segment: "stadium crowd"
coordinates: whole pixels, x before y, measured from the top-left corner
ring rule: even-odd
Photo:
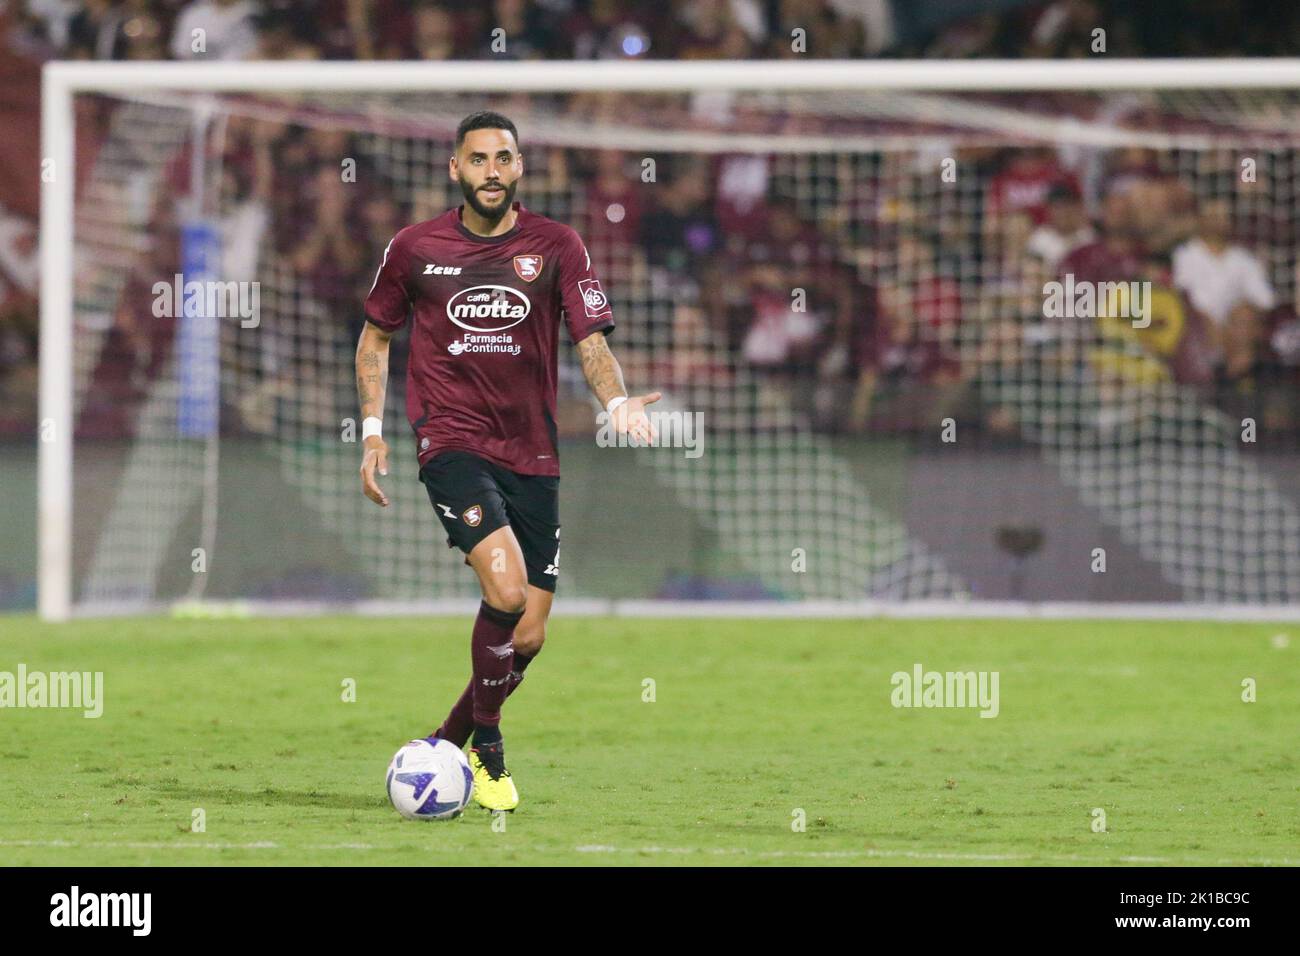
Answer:
[[[679,0],[653,5],[597,0],[496,0],[482,4],[392,0],[13,0],[5,5],[10,46],[44,59],[459,59],[540,58],[570,60],[638,56],[679,60],[706,59],[893,56],[942,58],[1087,56],[1096,53],[1096,28],[1105,27],[1107,54],[1122,56],[1278,56],[1291,54],[1297,11],[1260,0],[1225,5],[1208,0],[1155,0],[1137,6],[1116,0],[967,0],[935,6],[896,0]],[[205,50],[193,49],[193,29],[206,30]],[[492,45],[496,28],[509,39],[504,51]],[[797,49],[791,41],[794,30],[803,30],[804,47]]]
[[[641,188],[637,156],[617,150],[550,152],[543,164],[588,184],[575,224],[607,267],[634,260],[655,287],[722,290],[720,310],[677,296],[671,320],[672,359],[643,373],[668,387],[705,375],[720,383],[740,365],[785,394],[823,430],[913,430],[978,400],[978,383],[1020,364],[1026,350],[1047,340],[1066,355],[1068,334],[1044,320],[1043,283],[1068,275],[1094,282],[1151,281],[1153,323],[1141,332],[1101,324],[1071,360],[1122,383],[1173,381],[1200,389],[1227,411],[1266,406],[1264,429],[1300,430],[1300,328],[1291,281],[1279,285],[1269,253],[1295,255],[1290,214],[1239,192],[1233,154],[1207,153],[1190,166],[1168,152],[1117,148],[1071,164],[1053,149],[970,147],[955,156],[977,185],[963,187],[967,200],[921,208],[926,189],[890,155],[868,158],[806,203],[786,159],[750,155],[673,157],[654,191]],[[1087,56],[1097,23],[1113,24],[1106,39],[1112,55],[1222,55],[1277,52],[1296,13],[1267,7],[1228,30],[1214,3],[1200,3],[1156,27],[1164,3],[1115,16],[1118,5],[1094,0],[1052,0],[995,12],[980,2],[952,22],[928,21],[909,5],[879,0],[701,0],[635,7],[599,0],[504,0],[478,5],[372,0],[321,0],[315,3],[145,0],[37,1],[3,7],[0,42],[33,65],[47,59],[209,59],[778,58],[794,56],[790,31],[803,28],[810,56]],[[374,255],[402,223],[438,213],[392,188],[344,188],[337,157],[366,155],[348,132],[236,117],[227,133],[221,186],[236,249],[267,247],[324,302],[360,302],[373,276]],[[155,247],[128,279],[79,427],[90,434],[117,434],[170,352],[172,329],[137,306],[158,275],[171,275],[178,259],[175,209],[160,199],[151,219]],[[34,427],[37,335],[35,194],[15,176],[0,203],[0,434],[30,434]],[[272,404],[311,375],[286,350],[263,357],[266,386],[240,410],[254,429]],[[1008,407],[990,406],[980,410],[988,433],[1013,435],[1019,424]],[[37,157],[34,125],[5,146]],[[572,106],[619,111],[618,98]],[[188,171],[178,163],[167,173],[181,189]],[[505,30],[505,52],[491,46],[495,28]],[[710,342],[723,341],[732,359],[720,360]],[[792,307],[791,289],[804,290],[806,303]]]

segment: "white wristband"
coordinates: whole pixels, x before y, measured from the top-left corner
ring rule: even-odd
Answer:
[[[362,425],[362,435],[363,441],[367,438],[373,436],[382,438],[382,421],[379,417],[369,416],[364,419]]]
[[[617,408],[628,400],[627,396],[616,396],[610,400],[606,407],[607,414],[612,416],[613,413]]]

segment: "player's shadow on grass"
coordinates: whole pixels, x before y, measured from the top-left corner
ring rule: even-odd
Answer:
[[[373,797],[317,791],[298,791],[273,788],[246,789],[230,787],[191,788],[173,784],[151,787],[156,794],[197,800],[203,799],[229,805],[290,806],[321,807],[343,810],[371,809],[387,806],[387,802],[382,794]]]

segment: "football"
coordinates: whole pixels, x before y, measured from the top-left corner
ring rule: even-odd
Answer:
[[[439,739],[414,739],[402,746],[390,761],[386,777],[386,790],[393,806],[404,818],[416,820],[452,819],[460,815],[471,798],[473,791],[473,777],[463,751],[450,742]]]

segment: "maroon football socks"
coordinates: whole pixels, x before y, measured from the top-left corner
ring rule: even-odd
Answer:
[[[523,612],[503,612],[483,602],[474,626],[472,640],[473,675],[445,720],[433,735],[463,747],[476,726],[494,726],[499,723],[501,707],[506,697],[519,686],[532,657],[513,651],[512,635]]]

